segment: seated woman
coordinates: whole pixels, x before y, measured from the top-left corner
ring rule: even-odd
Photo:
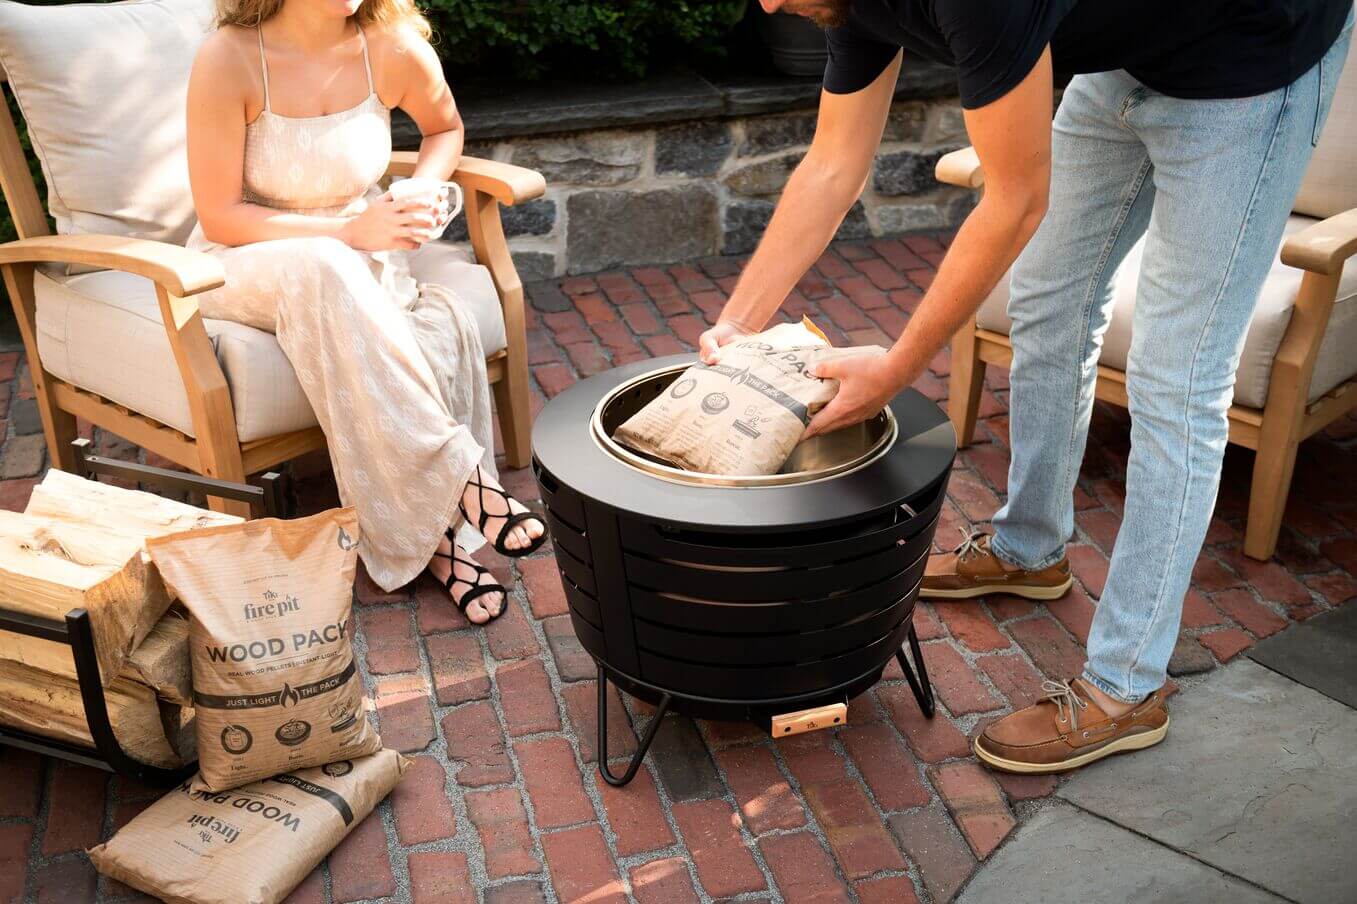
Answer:
[[[415,177],[448,178],[460,161],[464,129],[422,19],[410,0],[222,0],[217,31],[206,39],[194,64],[188,95],[189,174],[200,223],[187,244],[217,256],[225,268],[225,286],[199,297],[202,314],[275,332],[324,431],[342,501],[356,507],[362,529],[361,555],[374,582],[387,590],[403,585],[428,568],[472,621],[481,624],[503,612],[506,592],[468,552],[480,537],[460,528],[465,520],[506,556],[524,556],[544,543],[545,523],[502,489],[495,473],[488,381],[480,335],[463,299],[435,280],[419,282],[421,249],[448,213],[446,195],[397,202],[378,186],[391,154],[390,107],[401,106],[423,131]]]

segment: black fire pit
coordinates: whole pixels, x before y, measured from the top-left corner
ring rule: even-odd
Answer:
[[[678,471],[626,449],[610,440],[616,426],[667,388],[694,359],[687,354],[635,363],[584,380],[553,399],[540,413],[533,430],[533,468],[542,492],[574,630],[598,666],[599,773],[616,786],[632,779],[666,710],[704,718],[755,721],[779,736],[843,723],[847,700],[875,684],[892,656],[898,660],[925,715],[933,716],[933,696],[911,619],[955,452],[955,434],[942,412],[918,392],[906,390],[872,421],[801,445],[782,473],[766,477],[729,478]],[[658,709],[626,773],[616,777],[607,766],[605,694],[608,680]],[[918,677],[901,651],[908,639]]]

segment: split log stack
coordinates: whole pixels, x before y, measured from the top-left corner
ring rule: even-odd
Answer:
[[[143,546],[147,538],[242,520],[139,491],[91,481],[53,469],[34,489],[24,514],[0,511],[0,607],[61,622],[72,609],[83,608],[89,613],[101,681],[115,737],[128,755],[155,766],[174,767],[194,758],[187,620],[171,601]],[[0,724],[83,745],[92,745],[69,645],[0,630]]]

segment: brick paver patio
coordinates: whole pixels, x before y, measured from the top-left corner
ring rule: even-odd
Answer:
[[[985,723],[1036,698],[1042,677],[1075,674],[1121,516],[1128,437],[1126,412],[1098,406],[1077,494],[1077,535],[1069,551],[1079,582],[1065,599],[1041,606],[1015,599],[921,606],[916,619],[941,706],[934,722],[923,720],[894,663],[880,686],[852,702],[848,727],[774,742],[750,726],[670,718],[637,781],[621,792],[605,786],[594,772],[593,668],[572,634],[550,551],[495,570],[518,583],[506,615],[485,630],[470,627],[429,581],[386,595],[363,576],[357,588],[360,656],[387,743],[413,755],[415,763],[391,799],[361,825],[293,895],[292,902],[399,900],[524,904],[528,902],[845,901],[946,901],[1057,782],[989,774],[968,753],[968,739]],[[1266,636],[1357,596],[1357,500],[1349,490],[1357,465],[1357,420],[1350,417],[1302,446],[1278,557],[1265,564],[1244,558],[1239,549],[1252,455],[1231,447],[1218,509],[1185,606],[1183,631],[1170,668],[1187,695],[1195,679]],[[538,401],[614,364],[690,349],[733,285],[739,260],[718,258],[534,285],[529,337]],[[159,793],[86,769],[3,749],[0,759],[0,901],[125,901],[130,890],[96,877],[81,849],[105,838]],[[946,236],[836,245],[798,287],[785,311],[815,317],[838,343],[888,343],[906,322],[942,255]],[[991,372],[976,443],[958,459],[938,536],[940,546],[993,515],[1005,490],[1008,457],[1005,372]],[[20,509],[44,466],[44,444],[20,352],[0,355],[1,506]],[[615,699],[612,749],[629,753],[649,716],[645,705]],[[297,482],[304,510],[333,503],[333,488],[323,476]],[[942,353],[917,385],[940,403],[945,398],[949,356]],[[504,475],[521,499],[537,498],[529,473]],[[138,455],[134,447],[97,435],[105,454]]]

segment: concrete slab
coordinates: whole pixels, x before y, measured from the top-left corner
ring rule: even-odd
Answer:
[[[1357,711],[1247,660],[1238,660],[1170,704],[1172,724],[1167,740],[1156,748],[1103,761],[1074,775],[1057,794],[1085,809],[1292,900],[1321,903],[1357,900],[1357,863],[1353,817],[1357,809]]]
[[[1261,641],[1247,653],[1250,658],[1273,670],[1351,707],[1357,708],[1357,606],[1349,606],[1324,613]]]
[[[958,898],[956,904],[1009,904],[1018,900],[1028,904],[1143,904],[1192,902],[1196,904],[1277,904],[1281,899],[1224,874],[1186,856],[1064,803],[1044,809],[1019,828],[1012,838],[984,864]]]

